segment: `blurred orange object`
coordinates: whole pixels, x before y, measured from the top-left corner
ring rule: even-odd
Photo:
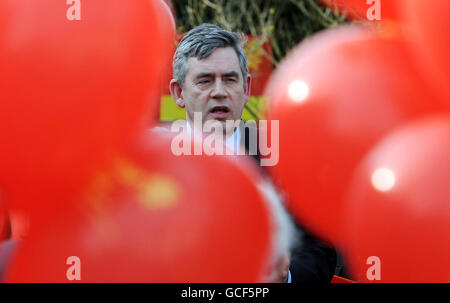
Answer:
[[[272,50],[270,42],[266,42],[261,45],[260,37],[255,38],[251,35],[247,35],[248,40],[245,46],[246,55],[248,56],[249,71],[252,77],[251,92],[252,96],[262,96],[273,70],[273,64],[267,56],[272,56]]]

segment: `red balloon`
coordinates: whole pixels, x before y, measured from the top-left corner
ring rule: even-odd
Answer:
[[[9,239],[11,235],[11,226],[7,209],[5,203],[0,198],[0,242],[4,241]]]
[[[156,88],[159,75],[165,62],[170,59],[167,50],[174,40],[173,28],[166,26],[162,18],[166,18],[167,14],[159,14],[167,8],[163,2],[143,0],[131,1],[111,0],[106,4],[100,1],[81,1],[80,8],[75,4],[68,5],[65,1],[3,0],[0,4],[1,27],[0,36],[0,126],[3,147],[0,152],[0,186],[4,189],[7,201],[12,204],[18,203],[26,206],[59,203],[68,192],[81,187],[87,173],[104,166],[110,154],[121,147],[124,141],[143,126],[147,126],[150,104],[160,98],[149,99],[152,88]]]
[[[161,4],[160,13],[165,15],[164,17],[159,19],[170,31],[174,36],[176,33],[176,21],[174,15],[173,6],[170,0],[167,0],[161,1]],[[168,46],[169,48],[173,48],[175,44],[175,41],[171,41],[174,42],[170,45],[169,43]]]
[[[347,16],[353,19],[364,19],[368,20],[368,16],[376,13],[371,11],[374,9],[379,10],[381,20],[385,20],[387,19],[394,20],[398,18],[399,12],[397,5],[398,0],[375,0],[368,4],[366,0],[322,0],[320,1],[331,8],[336,7],[347,14]],[[376,20],[369,19],[371,22]]]
[[[68,282],[66,274],[69,267],[66,263],[67,257],[76,256],[81,262],[81,282],[258,282],[268,261],[271,245],[269,214],[261,195],[247,173],[240,169],[236,163],[224,157],[192,156],[174,156],[170,149],[170,142],[158,136],[152,136],[144,146],[140,146],[117,158],[114,166],[107,172],[97,175],[79,208],[68,209],[46,224],[34,225],[28,238],[24,240],[23,245],[11,265],[7,280],[14,282]]]
[[[450,188],[447,183],[450,178],[450,115],[430,118],[406,125],[396,130],[374,147],[370,153],[364,158],[356,172],[349,190],[344,232],[345,240],[344,250],[353,275],[362,281],[371,282],[435,282],[448,283],[450,278]],[[373,260],[367,264],[368,257],[378,257],[377,264]],[[378,268],[381,280],[368,280],[376,278]]]
[[[28,212],[17,209],[9,209],[9,216],[11,227],[11,240],[18,240],[26,238],[29,233],[31,220],[30,213]],[[52,217],[52,215],[48,213],[47,209],[43,208],[41,213],[36,213],[38,214],[47,218],[47,219]]]
[[[401,9],[403,22],[405,23],[405,34],[407,38],[412,44],[412,49],[419,65],[428,74],[427,79],[434,87],[437,91],[441,92],[448,106],[450,98],[450,38],[449,34],[450,28],[450,1],[446,0],[432,0],[428,1],[416,0],[403,0],[398,4]]]
[[[279,185],[287,191],[290,206],[301,222],[310,227],[317,235],[334,242],[338,239],[342,195],[347,187],[349,178],[361,157],[368,151],[373,144],[391,129],[416,116],[439,110],[439,106],[433,102],[434,98],[417,72],[412,66],[403,42],[397,39],[385,39],[356,27],[344,27],[324,32],[309,40],[294,51],[282,64],[269,83],[266,94],[271,102],[270,118],[279,121],[279,164],[270,168]]]

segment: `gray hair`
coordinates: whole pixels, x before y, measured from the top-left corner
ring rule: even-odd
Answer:
[[[232,47],[235,51],[239,60],[240,67],[243,77],[244,87],[248,73],[248,61],[242,47],[246,43],[245,35],[227,31],[215,25],[205,23],[189,31],[183,38],[179,44],[173,59],[173,70],[174,78],[183,88],[188,68],[188,58],[195,57],[199,60],[209,57],[217,48]]]

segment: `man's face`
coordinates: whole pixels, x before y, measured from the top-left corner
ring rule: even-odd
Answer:
[[[196,58],[189,58],[188,63],[188,71],[185,78],[184,87],[181,92],[181,102],[184,103],[187,115],[187,119],[192,123],[194,118],[194,112],[202,112],[203,124],[208,120],[217,120],[223,122],[223,127],[226,120],[239,120],[242,114],[243,108],[249,98],[250,92],[250,75],[244,80],[240,67],[238,58],[235,50],[231,47],[218,48],[207,58],[200,60]]]

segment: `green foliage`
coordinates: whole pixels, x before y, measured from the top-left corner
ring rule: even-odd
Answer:
[[[267,42],[272,46],[273,54],[271,55],[264,52],[264,56],[273,62],[276,67],[283,57],[295,46],[305,38],[322,29],[336,26],[346,21],[345,16],[340,14],[337,10],[328,8],[314,0],[172,0],[177,16],[178,31],[185,32],[204,22],[216,24],[228,30],[241,32],[258,37],[257,41],[260,47]],[[261,51],[261,47],[257,48]]]

